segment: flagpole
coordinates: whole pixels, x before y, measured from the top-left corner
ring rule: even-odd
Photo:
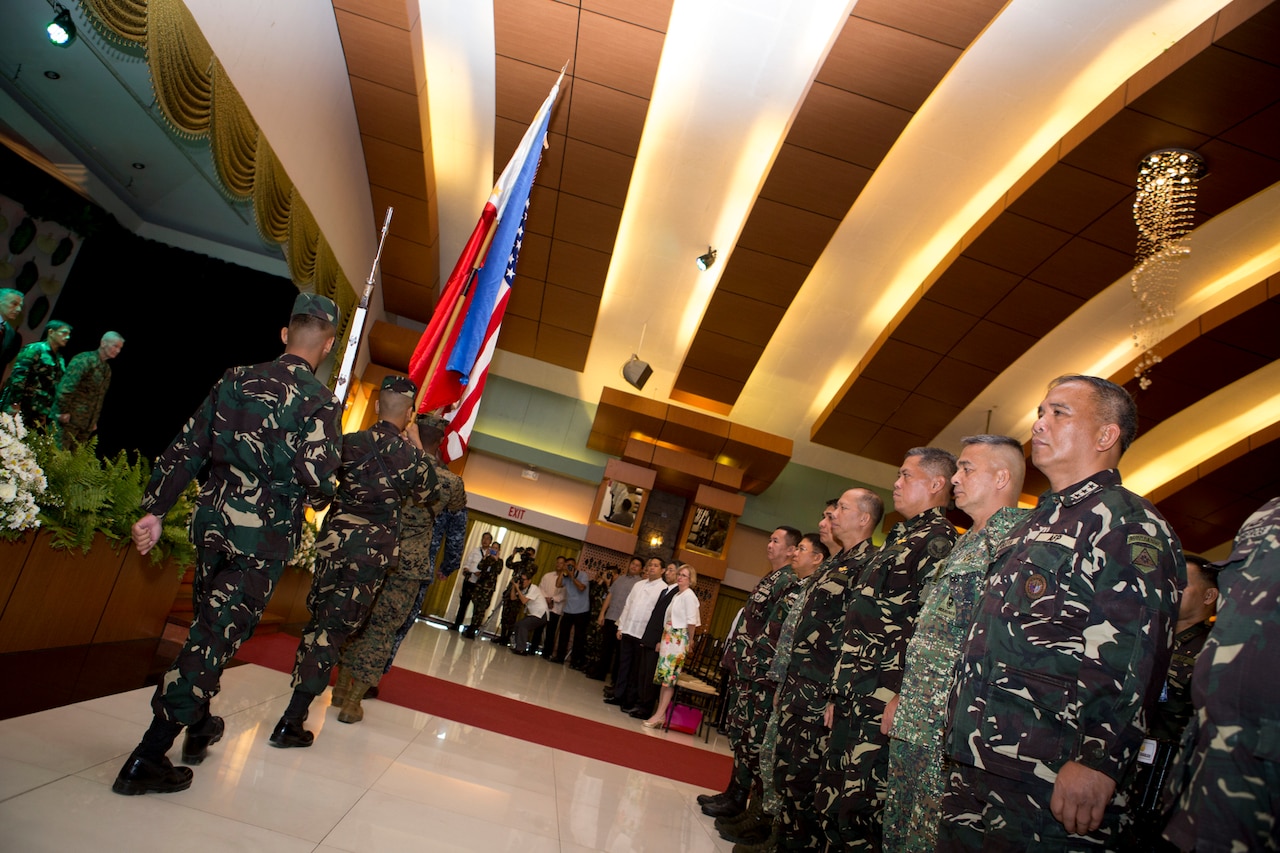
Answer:
[[[474,261],[466,283],[451,309],[450,315],[441,338],[441,342],[433,354],[426,373],[424,381],[419,389],[414,411],[419,411],[430,385],[430,380],[434,376],[443,357],[453,330],[456,326],[466,301],[466,297],[476,277],[478,271],[483,265],[498,224],[496,218],[489,227]]]
[[[351,321],[348,338],[334,388],[334,392],[340,403],[345,407],[351,376],[358,351],[364,323],[373,289],[375,277],[393,214],[393,208],[388,206],[378,246],[363,293]]]

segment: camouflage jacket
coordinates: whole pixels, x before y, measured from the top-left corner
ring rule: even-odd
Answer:
[[[1010,530],[1026,519],[1028,510],[1001,506],[980,530],[970,530],[958,538],[948,560],[924,591],[922,605],[906,652],[899,701],[890,734],[895,738],[915,744],[940,746],[946,720],[947,702],[957,661],[971,625],[989,565],[998,547]]]
[[[1146,729],[1144,710],[1153,707],[1163,683],[1185,570],[1179,542],[1151,503],[1123,488],[1117,470],[1105,470],[1062,491],[1044,494],[1025,524],[1006,539],[995,557],[961,663],[951,701],[952,725],[946,748],[953,759],[1009,779],[1052,783],[1064,762],[1075,761],[1120,781],[1138,753]]]
[[[1221,598],[1217,620],[1196,663],[1192,688],[1193,700],[1203,720],[1207,717],[1219,730],[1239,726],[1239,746],[1272,761],[1280,759],[1276,733],[1280,732],[1280,680],[1275,677],[1275,650],[1280,639],[1280,498],[1272,499],[1249,518],[1238,533],[1232,555],[1220,565],[1219,583]],[[1248,740],[1266,738],[1265,744]]]
[[[727,644],[720,665],[735,676],[743,678],[749,677],[748,652],[762,632],[770,611],[779,596],[798,581],[789,564],[767,573],[755,586],[743,607],[742,615],[737,624],[737,629]]]
[[[58,386],[53,413],[55,417],[65,414],[69,416],[68,421],[62,425],[64,430],[83,442],[90,437],[97,423],[111,378],[111,368],[108,362],[100,357],[97,349],[77,355],[72,358]]]
[[[852,712],[862,716],[881,714],[885,703],[899,691],[906,649],[920,605],[922,587],[946,562],[957,535],[941,508],[934,507],[894,526],[877,554],[853,588],[843,628],[841,649],[828,691],[829,697],[838,704],[857,703]]]
[[[830,680],[840,646],[841,631],[852,586],[877,552],[871,540],[867,540],[830,558],[807,580],[803,595],[792,608],[780,631],[778,650],[768,672],[769,680],[781,683],[789,676],[824,684]]]
[[[157,459],[141,503],[143,510],[159,515],[166,513],[207,461],[209,467],[191,523],[192,540],[198,547],[274,560],[289,560],[299,541],[305,499],[317,508],[326,507],[334,493],[333,473],[340,467],[340,405],[331,391],[319,382],[304,358],[286,353],[273,362],[230,369],[215,385],[169,447]]]
[[[440,488],[432,459],[402,438],[396,425],[381,420],[369,429],[343,436],[342,461],[335,497],[317,538],[317,553],[322,558],[367,566],[391,567],[398,564],[401,506],[407,500],[412,499],[424,506],[440,500]]]
[[[460,493],[465,507],[465,488],[461,477],[450,471],[441,464],[435,464],[435,471],[440,487],[439,497],[436,502],[424,505],[411,498],[404,503],[401,510],[399,576],[408,579],[425,580],[435,577],[435,555],[431,550],[435,521],[442,507],[447,508],[452,504],[455,495]]]
[[[753,638],[745,656],[738,661],[738,676],[754,680],[765,680],[770,666],[776,655],[777,646],[785,619],[803,591],[802,581],[790,566],[786,566],[781,577],[771,590],[762,614],[748,614],[751,618],[750,623],[744,616],[744,628],[750,631]],[[752,625],[759,618],[758,628]]]
[[[60,354],[50,349],[46,342],[41,341],[27,345],[19,352],[8,380],[0,394],[0,411],[20,410],[25,424],[32,427],[45,423],[49,418],[53,407],[58,386],[65,369],[65,361]]]
[[[1148,734],[1151,738],[1173,743],[1179,742],[1184,730],[1194,713],[1191,693],[1192,677],[1196,660],[1204,646],[1213,623],[1207,621],[1196,624],[1177,634],[1175,638],[1165,683],[1159,702],[1151,716]]]

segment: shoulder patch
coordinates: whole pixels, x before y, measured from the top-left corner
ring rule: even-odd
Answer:
[[[1127,537],[1127,544],[1130,550],[1130,560],[1132,564],[1144,573],[1149,573],[1157,567],[1163,550],[1163,544],[1156,538],[1140,534],[1132,534]]]
[[[935,559],[939,559],[948,555],[952,549],[952,544],[946,536],[939,535],[930,539],[926,545],[926,550],[930,557]]]

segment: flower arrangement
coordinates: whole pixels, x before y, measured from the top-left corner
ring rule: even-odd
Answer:
[[[0,413],[0,538],[15,539],[25,531],[40,527],[39,510],[35,497],[46,493],[47,481],[33,451],[25,442],[27,433],[20,414]]]
[[[319,530],[319,524],[313,511],[308,506],[302,527],[299,545],[289,562],[290,566],[313,573],[317,555],[317,538]]]

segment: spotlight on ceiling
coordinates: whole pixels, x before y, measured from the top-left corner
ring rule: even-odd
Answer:
[[[643,388],[653,371],[649,364],[639,359],[637,355],[633,354],[628,362],[622,366],[622,375],[627,382],[639,390]]]
[[[48,37],[52,44],[62,47],[69,47],[76,37],[76,27],[68,10],[60,4],[55,4],[55,18],[46,26]]]
[[[708,245],[708,251],[704,254],[699,256],[696,260],[696,265],[700,271],[705,271],[713,265],[717,256],[717,251]]]

